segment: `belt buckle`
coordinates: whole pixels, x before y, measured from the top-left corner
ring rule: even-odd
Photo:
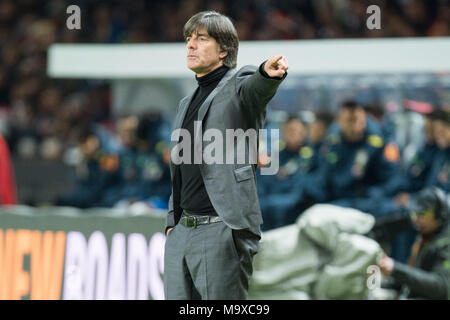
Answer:
[[[190,227],[196,228],[197,226],[197,217],[193,216],[189,216],[185,218],[187,218],[187,225]],[[192,225],[191,223],[192,220]]]

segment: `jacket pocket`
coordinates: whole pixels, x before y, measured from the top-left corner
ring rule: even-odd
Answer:
[[[239,182],[247,180],[253,178],[253,170],[251,166],[251,165],[243,167],[235,169],[234,170],[234,174],[237,182]]]

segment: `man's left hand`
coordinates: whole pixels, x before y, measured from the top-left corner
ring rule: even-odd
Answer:
[[[271,77],[277,77],[282,78],[287,71],[288,69],[288,62],[287,60],[284,56],[280,55],[278,56],[274,56],[267,60],[265,64],[264,65],[264,71]]]

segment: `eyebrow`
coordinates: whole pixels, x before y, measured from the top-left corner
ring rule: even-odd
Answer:
[[[202,36],[209,37],[210,37],[209,34],[205,33],[200,33],[196,32],[198,33],[193,32],[190,36],[187,37],[192,37],[194,34],[198,37]]]

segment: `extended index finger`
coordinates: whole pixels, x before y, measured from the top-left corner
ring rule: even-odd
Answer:
[[[286,69],[288,68],[288,66],[287,59],[284,57],[282,57],[282,59],[278,61],[279,66],[280,65]]]
[[[271,62],[272,66],[273,65],[277,64],[279,60],[284,56],[280,55],[279,56],[275,56],[271,59],[273,59]]]

